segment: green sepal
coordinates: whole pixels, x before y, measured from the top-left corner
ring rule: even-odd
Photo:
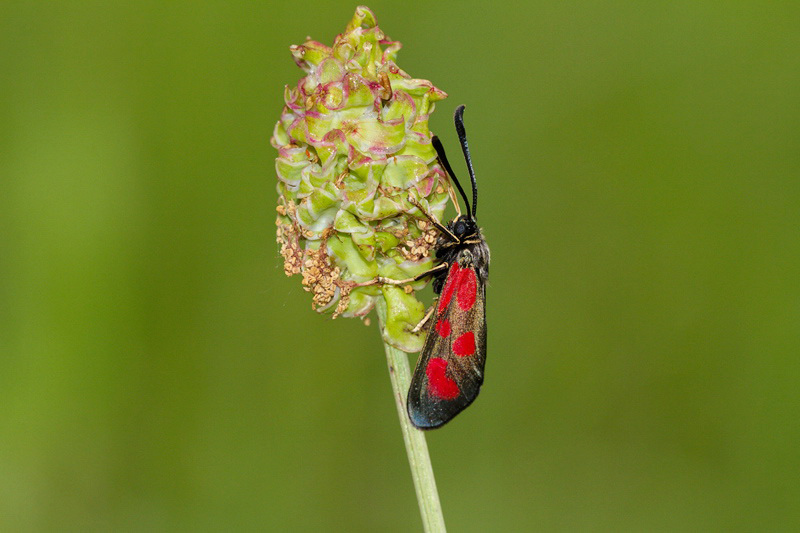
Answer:
[[[386,232],[375,232],[375,240],[376,244],[381,251],[385,253],[391,249],[395,248],[399,243],[400,239],[394,235]]]
[[[378,311],[382,316],[382,322],[384,326],[381,332],[382,336],[387,343],[397,348],[410,353],[421,351],[424,344],[425,334],[421,331],[417,333],[412,333],[412,329],[423,319],[425,312],[425,306],[417,300],[414,295],[405,293],[403,289],[395,286],[387,285],[382,287],[383,299],[377,299],[376,304]]]
[[[356,281],[361,282],[373,279],[377,276],[377,264],[373,261],[369,261],[365,260],[361,252],[355,244],[350,236],[345,234],[341,234],[328,239],[328,244],[329,254],[336,258],[339,266],[346,268],[349,274],[348,279],[352,278]]]
[[[421,159],[412,155],[400,155],[388,159],[381,181],[382,185],[403,189],[407,189],[410,185],[417,182],[425,177],[429,171],[427,164]]]

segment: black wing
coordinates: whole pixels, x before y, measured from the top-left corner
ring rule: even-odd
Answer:
[[[479,275],[471,254],[461,252],[450,268],[433,316],[426,341],[417,363],[407,398],[407,409],[411,422],[419,429],[433,429],[445,424],[473,402],[478,395],[483,380],[486,352],[485,282]]]

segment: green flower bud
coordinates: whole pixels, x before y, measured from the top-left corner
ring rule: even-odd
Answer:
[[[290,49],[296,63],[307,73],[294,87],[285,87],[285,106],[270,141],[277,150],[276,169],[278,181],[277,236],[287,275],[301,274],[303,287],[312,294],[312,307],[319,312],[331,312],[335,316],[362,317],[378,304],[385,319],[382,334],[387,343],[410,353],[422,349],[423,335],[411,331],[424,316],[424,308],[414,294],[426,284],[422,281],[403,286],[376,283],[378,277],[400,280],[411,278],[431,268],[436,231],[416,205],[440,221],[451,190],[446,174],[438,165],[427,122],[436,102],[447,96],[427,80],[413,79],[393,63],[401,43],[389,40],[378,27],[373,12],[361,6],[343,33],[337,36],[332,47],[311,40]]]

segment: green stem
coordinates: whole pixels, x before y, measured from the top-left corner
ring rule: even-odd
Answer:
[[[406,395],[410,385],[411,377],[407,353],[391,346],[384,341],[385,349],[394,396],[412,475],[425,533],[444,533],[446,529],[424,433],[412,426],[406,411]],[[383,313],[378,308],[379,326],[383,330],[384,320]]]

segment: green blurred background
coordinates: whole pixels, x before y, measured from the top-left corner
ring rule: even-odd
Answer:
[[[449,93],[431,124],[457,155],[451,115],[457,104],[467,104],[466,120],[481,189],[479,216],[492,249],[487,380],[479,400],[451,424],[427,435],[450,531],[797,531],[800,527],[800,144],[800,5],[795,2],[493,2],[375,2],[370,4],[386,34],[405,43],[397,63],[413,76],[429,79]],[[287,50],[308,36],[329,44],[351,19],[356,3],[181,2],[2,3],[0,14],[0,531],[413,531],[421,527],[378,332],[356,321],[316,315],[297,278],[285,278],[274,241],[275,176],[269,138],[282,106],[283,87],[301,77]]]

